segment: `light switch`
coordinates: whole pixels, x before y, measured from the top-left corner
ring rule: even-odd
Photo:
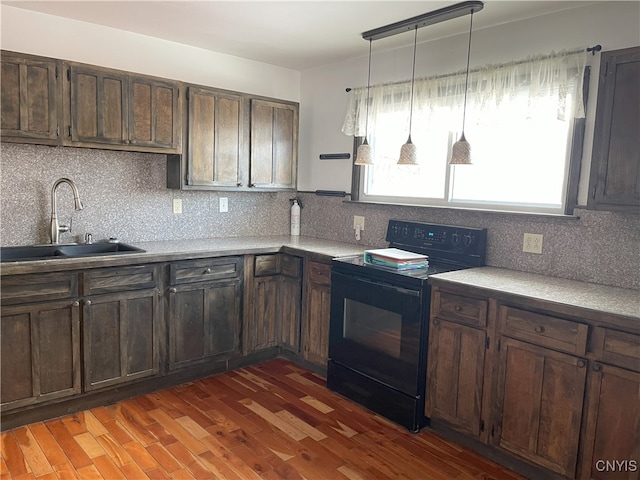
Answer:
[[[222,213],[228,212],[228,197],[220,197],[219,200],[219,212]]]
[[[182,199],[173,199],[173,213],[176,214],[182,214]]]

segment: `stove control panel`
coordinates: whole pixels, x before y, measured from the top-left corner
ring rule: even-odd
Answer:
[[[428,254],[433,261],[439,259],[477,266],[485,264],[487,230],[478,228],[394,220],[390,220],[388,226],[386,240],[394,247],[406,250]]]

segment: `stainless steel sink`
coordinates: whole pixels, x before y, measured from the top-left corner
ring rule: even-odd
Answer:
[[[6,247],[0,248],[0,262],[29,261],[44,260],[54,258],[72,258],[117,255],[135,253],[143,253],[145,250],[126,244],[120,243],[96,243],[92,244],[54,245],[21,246],[15,247]]]

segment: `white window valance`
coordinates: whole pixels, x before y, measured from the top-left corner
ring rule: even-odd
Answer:
[[[471,117],[486,114],[499,114],[501,103],[508,98],[525,94],[528,98],[527,107],[532,111],[536,110],[538,102],[548,103],[552,98],[559,120],[566,117],[581,118],[585,116],[583,100],[583,78],[588,56],[585,48],[542,55],[531,56],[525,59],[504,64],[483,66],[470,72],[467,100],[467,115]],[[376,132],[376,117],[408,111],[410,99],[410,81],[395,83],[370,86],[368,95],[366,87],[352,89],[348,96],[347,112],[342,131],[346,135],[365,136],[366,102],[368,96],[369,106],[368,133]],[[465,88],[465,72],[415,79],[413,106],[413,119],[427,126],[432,113],[439,112],[434,118],[442,119],[442,111],[447,109],[452,121],[451,130],[458,130],[460,126],[457,122],[462,116]]]

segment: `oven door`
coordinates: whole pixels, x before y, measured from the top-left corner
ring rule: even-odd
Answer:
[[[358,276],[346,275],[333,270],[332,279],[329,353],[329,360],[402,392],[415,397],[423,394],[424,380],[419,377],[420,368],[424,363],[426,334],[423,319],[423,298],[422,289],[401,287]]]

